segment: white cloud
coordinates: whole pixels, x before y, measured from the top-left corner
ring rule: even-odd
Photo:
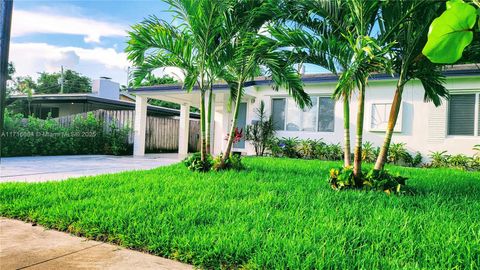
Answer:
[[[46,9],[45,8],[34,11],[18,10],[14,10],[12,26],[12,37],[18,37],[33,34],[67,34],[84,36],[84,41],[88,43],[99,43],[101,37],[105,37],[126,36],[126,31],[127,27],[121,24],[83,17],[76,15],[62,15],[57,11]]]
[[[37,73],[42,71],[53,72],[59,71],[61,66],[77,71],[92,78],[97,78],[100,76],[107,76],[123,84],[126,79],[126,70],[129,65],[126,54],[117,52],[112,48],[98,48],[88,49],[76,47],[64,47],[56,46],[44,43],[11,43],[10,60],[15,64],[16,70],[16,76],[21,76],[30,75],[37,78]]]

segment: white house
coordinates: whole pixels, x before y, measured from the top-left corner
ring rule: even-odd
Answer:
[[[480,143],[480,66],[471,64],[453,66],[444,71],[447,78],[446,86],[451,95],[450,101],[445,100],[439,108],[430,103],[424,103],[424,89],[419,81],[412,81],[406,85],[403,95],[403,102],[393,142],[405,142],[410,151],[420,151],[425,157],[432,151],[447,151],[453,154],[473,154],[473,146]],[[255,109],[259,107],[261,100],[265,102],[267,110],[273,117],[276,125],[278,137],[292,137],[318,139],[331,143],[343,143],[343,102],[331,100],[331,96],[337,82],[337,77],[331,74],[303,75],[305,91],[311,95],[314,106],[306,110],[299,109],[284,90],[274,91],[268,78],[259,77],[246,84],[246,94],[240,109],[238,125],[241,128],[255,120]],[[134,154],[140,156],[144,154],[145,136],[145,123],[147,98],[154,98],[181,104],[179,147],[179,155],[187,156],[187,146],[189,115],[189,106],[199,107],[200,95],[198,89],[188,93],[179,85],[166,85],[154,87],[146,87],[132,90],[136,97],[135,143]],[[396,84],[397,78],[385,75],[376,75],[370,79],[366,93],[364,141],[370,141],[379,146],[384,139],[384,132]],[[232,119],[232,114],[228,108],[229,91],[226,84],[219,84],[214,87],[215,115],[211,126],[213,130],[212,142],[214,155],[221,153],[225,148],[228,129]],[[354,96],[351,103],[351,136],[353,144],[357,108],[356,97]],[[254,154],[253,147],[247,142],[239,142],[234,149],[249,155]]]

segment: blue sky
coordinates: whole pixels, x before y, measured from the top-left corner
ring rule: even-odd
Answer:
[[[131,25],[139,22],[151,14],[171,22],[171,16],[168,11],[168,5],[159,0],[113,1],[109,0],[45,1],[37,1],[15,0],[14,5],[10,59],[15,63],[18,77],[28,75],[36,77],[38,72],[46,71],[50,72],[59,71],[62,65],[93,78],[104,76],[112,77],[115,81],[125,84],[126,80],[126,71],[129,64],[123,51],[126,46],[126,33]],[[308,67],[307,72],[319,72],[316,68]]]

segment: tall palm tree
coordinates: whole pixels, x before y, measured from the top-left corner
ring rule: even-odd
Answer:
[[[374,170],[382,170],[385,164],[394,129],[397,121],[402,101],[402,96],[405,84],[414,79],[419,79],[425,90],[425,101],[433,101],[435,106],[441,105],[441,98],[448,98],[448,92],[444,86],[445,78],[441,71],[441,66],[433,64],[425,57],[422,54],[422,49],[426,42],[430,24],[436,17],[440,15],[443,3],[433,3],[427,0],[398,0],[386,2],[382,7],[382,18],[379,22],[381,33],[381,38],[386,41],[395,41],[393,48],[395,54],[392,60],[395,73],[399,74],[394,97],[391,108],[386,132],[384,141],[377,159]]]
[[[129,33],[130,38],[126,50],[128,57],[134,64],[136,68],[133,74],[135,84],[140,84],[143,79],[154,70],[163,67],[178,67],[184,72],[185,78],[183,84],[186,91],[192,91],[195,86],[199,88],[201,99],[200,103],[201,119],[201,153],[202,161],[206,161],[207,151],[207,131],[206,118],[212,116],[206,109],[211,109],[211,105],[206,106],[205,102],[207,93],[216,76],[211,71],[218,69],[212,66],[220,63],[212,60],[222,47],[221,42],[218,38],[223,26],[223,14],[228,8],[229,2],[220,0],[165,0],[170,6],[178,25],[172,25],[153,16],[138,24],[134,25]]]
[[[292,53],[291,57],[298,63],[307,63],[317,65],[326,69],[335,74],[346,70],[352,58],[352,51],[348,49],[348,43],[342,36],[343,31],[352,27],[352,21],[346,19],[348,10],[342,7],[344,2],[340,0],[330,1],[291,1],[285,1],[282,10],[282,18],[284,22],[270,29],[270,33],[282,44],[282,46]],[[350,120],[350,101],[352,93],[354,89],[354,84],[349,88],[345,87],[343,92],[338,94],[333,98],[343,100],[344,122],[344,167],[351,166]]]
[[[391,53],[390,49],[393,44],[383,44],[378,40],[372,37],[374,28],[377,21],[380,7],[380,1],[362,0],[346,0],[344,6],[348,11],[348,18],[351,22],[352,27],[343,31],[342,35],[350,46],[347,47],[351,50],[352,58],[347,68],[341,75],[334,92],[336,96],[346,91],[350,91],[354,84],[358,90],[358,101],[356,133],[356,139],[354,151],[354,160],[353,171],[356,181],[356,186],[361,186],[362,150],[365,101],[366,85],[371,74],[377,72],[384,72],[391,73],[389,57]]]
[[[272,20],[276,13],[271,10],[276,8],[270,1],[256,0],[257,1],[247,0],[245,1],[238,1],[230,13],[227,14],[224,37],[230,39],[229,45],[224,49],[225,68],[223,74],[225,80],[232,82],[233,87],[230,95],[233,103],[233,120],[230,128],[229,135],[225,152],[222,157],[222,162],[220,167],[224,166],[231,153],[235,136],[235,129],[237,125],[238,114],[244,91],[245,82],[258,74],[260,67],[264,67],[267,71],[273,82],[275,89],[282,86],[289,92],[300,107],[311,106],[311,102],[310,98],[303,90],[303,84],[300,77],[296,71],[287,60],[286,56],[283,52],[278,50],[278,42],[259,33],[262,27],[267,23]]]
[[[371,74],[377,72],[391,72],[389,59],[391,55],[390,48],[392,44],[386,44],[380,40],[373,38],[375,26],[377,22],[380,9],[380,1],[362,0],[328,1],[329,0],[309,1],[299,1],[308,8],[300,15],[301,29],[306,32],[300,38],[300,43],[311,44],[304,47],[301,51],[305,51],[312,55],[319,51],[321,57],[317,56],[317,60],[326,57],[332,59],[335,64],[339,65],[342,72],[334,92],[334,97],[344,97],[344,120],[346,149],[348,153],[349,135],[349,100],[354,88],[358,88],[358,103],[356,140],[354,152],[354,173],[357,185],[361,185],[360,176],[361,176],[363,131],[365,98],[366,85]],[[334,70],[334,68],[329,66],[332,62],[321,60],[327,69]],[[345,159],[348,166],[349,154],[345,155]],[[301,40],[307,36],[309,40]],[[312,35],[319,35],[315,39]],[[314,31],[311,29],[320,29]]]

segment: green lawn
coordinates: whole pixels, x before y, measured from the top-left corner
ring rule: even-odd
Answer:
[[[48,227],[114,243],[207,268],[284,269],[355,269],[480,269],[480,174],[446,169],[414,169],[395,167],[389,168],[411,178],[407,183],[416,189],[416,195],[388,196],[384,193],[351,191],[333,192],[325,182],[329,168],[340,163],[315,161],[263,158],[245,158],[245,163],[248,169],[242,172],[226,172],[203,174],[190,172],[180,164],[148,171],[132,172],[49,183],[31,184],[18,183],[0,185],[0,215],[35,222]]]

